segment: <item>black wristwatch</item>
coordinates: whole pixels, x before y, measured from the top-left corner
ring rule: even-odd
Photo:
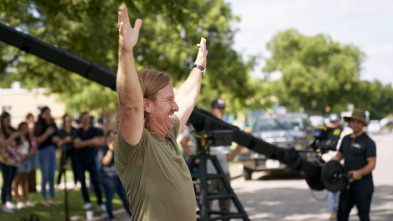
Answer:
[[[193,68],[197,68],[201,70],[203,74],[204,77],[206,70],[206,68],[200,65],[196,64],[195,64],[191,67]]]

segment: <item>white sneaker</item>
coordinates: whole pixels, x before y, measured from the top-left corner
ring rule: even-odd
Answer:
[[[17,203],[16,207],[19,209],[21,209],[25,207],[24,203],[22,202],[18,202],[20,203]]]
[[[12,202],[8,201],[7,201],[5,205],[6,205],[6,207],[12,210],[16,208],[16,207]]]
[[[105,204],[101,204],[97,206],[97,211],[101,211],[106,212],[106,208]]]
[[[33,207],[36,205],[30,201],[27,201],[25,204],[26,207]]]
[[[85,203],[82,208],[85,210],[90,210],[92,206],[93,205],[89,202],[87,203]]]
[[[14,211],[6,206],[2,206],[1,208],[1,212],[2,211],[6,213],[14,213]]]

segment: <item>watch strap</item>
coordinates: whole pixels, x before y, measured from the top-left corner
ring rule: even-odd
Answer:
[[[195,64],[193,64],[192,68],[197,68],[201,70],[203,74],[204,77],[206,70],[206,68],[201,65]]]

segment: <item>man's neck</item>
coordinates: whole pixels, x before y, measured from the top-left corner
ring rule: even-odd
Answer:
[[[85,131],[86,131],[92,126],[89,124],[85,125],[82,126]]]
[[[360,136],[364,133],[361,129],[360,131],[352,133],[351,136],[351,138],[355,138]]]

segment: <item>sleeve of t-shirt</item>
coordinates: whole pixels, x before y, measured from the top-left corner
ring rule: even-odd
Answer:
[[[140,141],[139,142],[136,146],[130,145],[124,138],[119,127],[117,132],[115,150],[115,158],[117,158],[117,162],[125,164],[128,160],[131,153],[136,149],[141,148],[147,146],[148,139],[149,135],[149,133],[146,128],[143,128],[142,136]]]
[[[366,154],[367,159],[369,157],[376,157],[376,146],[374,141],[370,140],[367,145]]]

